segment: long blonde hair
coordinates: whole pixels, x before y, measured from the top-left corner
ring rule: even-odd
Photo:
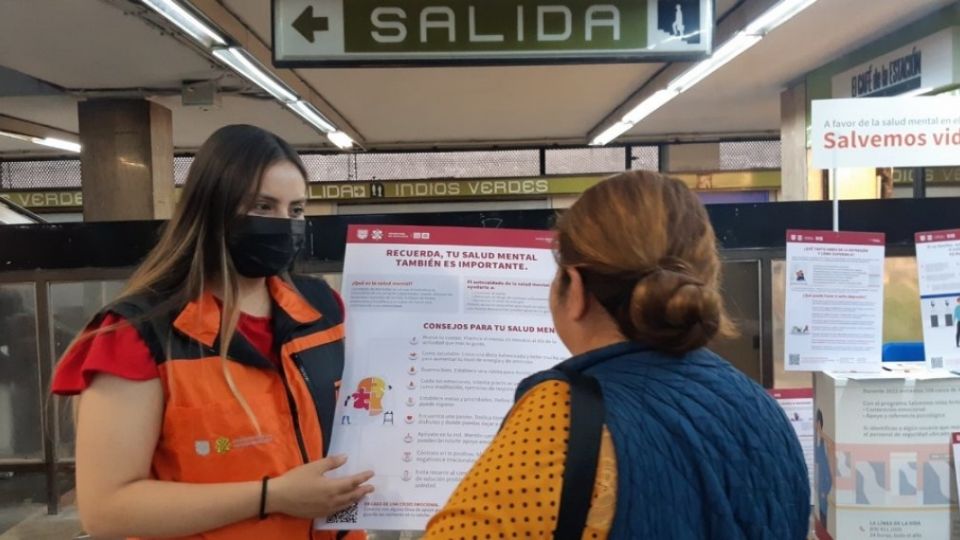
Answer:
[[[180,201],[171,220],[167,223],[156,245],[133,273],[119,297],[118,302],[145,294],[162,299],[144,319],[168,312],[200,298],[211,279],[216,279],[222,287],[222,303],[219,344],[222,371],[229,388],[248,416],[259,435],[261,429],[252,409],[237,387],[227,361],[227,350],[236,331],[240,313],[238,307],[238,275],[228,251],[227,240],[231,231],[250,208],[259,190],[264,171],[275,163],[286,161],[296,165],[306,182],[308,174],[302,160],[291,146],[279,137],[265,130],[250,125],[233,125],[219,129],[201,146],[190,167]],[[82,335],[78,340],[96,333],[112,330],[116,326],[101,328],[95,332]]]

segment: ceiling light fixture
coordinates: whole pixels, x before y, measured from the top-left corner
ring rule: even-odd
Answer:
[[[330,122],[311,104],[305,101],[301,100],[288,104],[289,108],[307,122],[319,130],[325,133],[331,133],[337,131],[336,127]]]
[[[81,153],[81,145],[78,143],[61,139],[49,137],[45,138],[35,138],[34,141],[37,144],[53,148],[65,150],[74,153]]]
[[[680,93],[671,89],[657,91],[628,113],[621,119],[624,123],[636,124],[645,118],[678,95]]]
[[[590,145],[593,146],[604,146],[632,128],[634,124],[621,121],[618,121],[594,138]]]
[[[336,146],[341,149],[347,150],[353,147],[354,143],[350,136],[343,132],[339,131],[335,131],[327,134],[327,138]]]
[[[36,137],[12,132],[0,131],[0,135],[35,144],[67,151],[74,153],[81,153],[81,145],[78,143],[57,138],[51,137]]]
[[[317,108],[301,97],[245,49],[237,46],[229,46],[226,38],[203,20],[188,3],[181,0],[142,0],[143,4],[162,16],[210,51],[213,56],[236,73],[272,96],[309,124],[328,136],[332,142],[341,148],[353,148],[354,141],[347,135],[338,131],[337,127],[325,117]]]
[[[711,56],[699,62],[666,85],[666,89],[657,91],[640,103],[618,121],[607,128],[594,138],[590,144],[594,146],[604,146],[632,128],[638,123],[677,96],[694,86],[756,44],[768,33],[816,2],[816,0],[783,0],[766,11],[714,51]]]
[[[231,47],[213,50],[213,55],[239,74],[277,99],[286,104],[298,101],[298,97],[293,91],[264,68],[248,53],[240,47]]]
[[[708,58],[698,63],[668,84],[667,88],[678,93],[685,91],[700,82],[747,50],[761,40],[762,36],[748,34],[744,32],[739,32],[721,46]]]
[[[144,4],[165,18],[191,37],[206,47],[224,46],[228,44],[223,36],[204,22],[175,0],[141,0]]]

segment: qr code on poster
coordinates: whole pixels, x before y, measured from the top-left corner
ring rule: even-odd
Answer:
[[[943,358],[941,357],[935,357],[931,358],[931,368],[934,369],[943,369],[944,365]]]
[[[800,365],[800,355],[798,354],[790,354],[789,357],[789,365],[796,366]]]
[[[358,522],[358,503],[354,503],[354,504],[334,514],[327,517],[326,522],[329,524],[354,524]]]

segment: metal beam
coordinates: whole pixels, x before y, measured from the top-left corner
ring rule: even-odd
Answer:
[[[0,114],[0,131],[28,137],[46,138],[50,137],[78,143],[80,142],[78,134],[34,122],[28,120]]]

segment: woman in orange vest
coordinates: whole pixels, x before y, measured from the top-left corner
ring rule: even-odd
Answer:
[[[99,313],[66,353],[56,372],[53,389],[59,395],[77,395],[77,493],[80,518],[92,536],[208,539],[341,539],[351,534],[313,532],[312,519],[333,516],[337,523],[350,524],[352,506],[370,492],[371,472],[333,479],[324,474],[344,464],[346,458],[325,456],[343,367],[343,307],[338,295],[322,280],[290,276],[288,269],[305,241],[306,169],[296,152],[279,137],[253,126],[229,126],[218,131],[203,144],[192,163],[179,205],[159,241],[129,281],[121,297]]]

